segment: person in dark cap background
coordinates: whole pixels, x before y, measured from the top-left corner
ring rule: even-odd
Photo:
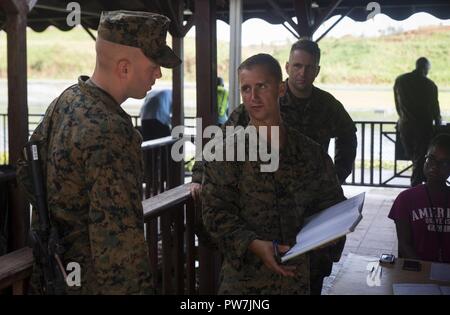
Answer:
[[[152,292],[148,252],[144,237],[142,198],[142,184],[143,164],[141,152],[142,138],[133,127],[130,117],[120,106],[128,97],[143,98],[161,75],[160,67],[173,68],[182,62],[166,44],[166,34],[170,21],[167,17],[153,13],[128,11],[102,12],[96,43],[96,65],[92,77],[80,76],[77,83],[64,91],[49,107],[43,120],[32,135],[32,140],[47,142],[46,182],[48,206],[52,225],[56,227],[64,249],[62,256],[64,263],[75,262],[81,266],[81,286],[66,286],[66,294],[143,294]],[[33,293],[42,293],[40,265],[35,264],[32,279]]]
[[[397,127],[404,150],[413,162],[413,167],[411,179],[411,186],[414,187],[425,181],[425,177],[423,170],[427,149],[433,135],[433,120],[437,126],[441,124],[441,119],[438,98],[438,89],[434,82],[427,77],[431,64],[424,56],[416,60],[416,69],[411,72],[401,75],[396,80],[394,86],[394,92],[396,109],[399,116]]]

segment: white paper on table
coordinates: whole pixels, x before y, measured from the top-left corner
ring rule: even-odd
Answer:
[[[393,291],[394,295],[442,295],[439,285],[433,284],[427,284],[405,283],[394,283],[393,286]]]
[[[443,295],[450,295],[450,286],[440,286],[441,291]]]
[[[436,263],[432,263],[431,265],[430,278],[431,280],[440,281],[446,281],[450,282],[450,264]]]

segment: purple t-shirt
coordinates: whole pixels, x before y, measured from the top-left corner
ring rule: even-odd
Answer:
[[[426,191],[425,185],[419,185],[401,192],[394,202],[388,217],[394,220],[402,219],[410,222],[412,228],[413,240],[414,246],[417,254],[421,260],[434,261],[438,261],[439,249],[439,233],[442,240],[443,260],[450,263],[450,203],[450,189],[446,192],[449,196],[446,197],[444,192],[437,195],[432,194],[433,200],[433,208],[432,209]],[[443,230],[443,232],[435,232],[439,231]]]

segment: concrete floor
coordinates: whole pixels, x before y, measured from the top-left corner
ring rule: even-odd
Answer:
[[[322,294],[326,294],[330,285],[345,259],[350,252],[355,254],[379,257],[383,253],[389,253],[394,254],[397,258],[397,240],[395,226],[394,222],[387,217],[394,200],[403,189],[390,188],[357,187],[355,186],[343,186],[346,198],[352,197],[362,192],[366,192],[366,197],[362,213],[363,218],[353,233],[348,234],[346,244],[341,258],[339,262],[334,264],[331,276],[325,279]]]

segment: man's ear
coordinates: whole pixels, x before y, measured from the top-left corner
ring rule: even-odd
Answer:
[[[285,65],[285,70],[289,77],[289,71],[288,70],[289,66],[289,62],[287,61]]]
[[[129,75],[130,70],[131,68],[131,64],[128,59],[122,58],[124,59],[120,59],[117,63],[116,69],[120,79],[126,79]]]

